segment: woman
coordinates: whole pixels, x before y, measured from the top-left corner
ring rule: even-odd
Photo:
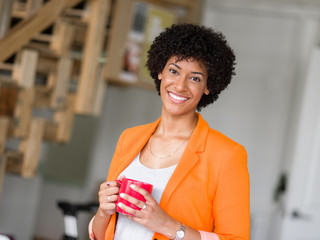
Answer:
[[[92,239],[114,239],[121,240],[136,239],[140,240],[159,239],[197,240],[201,239],[248,240],[250,227],[249,204],[249,179],[247,167],[247,156],[244,147],[211,128],[196,111],[214,102],[222,90],[226,88],[234,74],[235,57],[222,34],[205,27],[191,24],[178,24],[166,29],[154,41],[148,53],[147,65],[163,103],[161,116],[156,122],[125,130],[120,137],[110,167],[107,181],[101,184],[99,194],[100,206],[88,229]],[[151,183],[155,186],[152,194],[136,186],[131,187],[145,197],[146,203],[125,194],[120,196],[142,209],[136,210],[119,203],[120,208],[134,216],[126,216],[115,212],[119,191],[119,185],[115,179],[124,176]]]

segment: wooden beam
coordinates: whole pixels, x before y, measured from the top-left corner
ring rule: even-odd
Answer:
[[[44,29],[52,24],[62,12],[65,8],[71,7],[80,2],[82,0],[51,0],[42,6],[35,14],[19,23],[8,32],[0,41],[0,62],[4,61],[12,55],[31,40],[33,36],[40,33]]]
[[[13,3],[13,8],[11,13],[12,17],[16,18],[20,18],[23,19],[29,17],[35,13],[43,4],[44,0],[26,0],[25,2],[21,2],[16,0],[17,1],[11,1],[15,3]]]
[[[35,91],[35,95],[34,98],[33,107],[37,109],[50,109],[53,88],[49,88],[48,86],[36,86],[34,87]]]
[[[127,40],[128,33],[130,30],[131,24],[131,20],[133,15],[133,11],[134,1],[130,0],[115,1],[113,18],[110,33],[110,38],[107,43],[107,52],[108,58],[104,74],[106,79],[118,79],[123,67],[123,59],[125,47]]]
[[[1,198],[1,190],[3,185],[3,181],[6,167],[7,159],[3,153],[4,153],[5,145],[8,132],[9,125],[9,121],[10,121],[9,117],[4,117],[0,116],[0,200]]]
[[[92,115],[97,116],[99,116],[101,113],[103,105],[105,94],[107,86],[107,83],[104,78],[104,66],[106,65],[101,63],[98,68],[97,70],[96,77],[98,81],[98,84],[96,85],[96,89],[95,91],[96,93],[93,100],[92,113]]]
[[[34,118],[32,121],[29,135],[26,139],[22,140],[19,146],[19,152],[23,153],[24,157],[23,159],[21,175],[27,178],[34,177],[37,169],[40,156],[40,153],[42,142],[44,132],[45,122],[48,120],[41,118]]]
[[[54,116],[53,121],[50,121],[46,122],[44,136],[44,140],[50,142],[61,143],[65,143],[69,142],[72,134],[74,118],[73,106],[74,104],[75,95],[73,94],[69,94],[67,98],[67,100],[66,104],[62,109],[56,110]]]
[[[37,51],[30,49],[23,49],[17,58],[17,62],[14,66],[14,69],[12,73],[12,78],[17,82],[19,86],[26,88],[30,88],[34,86],[35,79],[39,53]]]
[[[13,128],[13,133],[10,133],[16,137],[22,137],[20,138],[26,137],[29,133],[30,125],[32,114],[32,109],[35,97],[35,89],[33,88],[29,88],[25,89],[21,89],[19,94],[17,106],[15,110]]]
[[[11,81],[11,83],[1,83],[0,81],[0,116],[13,117],[15,110],[16,105],[19,91],[18,87]]]
[[[2,188],[4,184],[4,177],[7,163],[7,159],[5,155],[4,154],[0,154],[0,200],[1,198],[2,192]]]
[[[73,106],[75,97],[74,94],[69,94],[67,99],[67,103],[65,107],[59,110],[55,111],[54,117],[54,121],[47,122],[45,127],[44,138],[45,141],[59,143],[66,143],[70,141],[72,134],[74,119],[74,114],[73,110],[74,108]]]
[[[45,34],[41,33],[36,35],[33,37],[33,40],[45,43],[50,43],[52,40],[52,35],[48,34]]]
[[[73,112],[74,107],[74,103],[75,97],[73,94],[69,94],[67,98],[67,102],[66,107],[60,110],[55,112],[54,119],[54,121],[58,124],[57,127],[57,133],[56,138],[58,142],[63,143],[69,142],[72,134],[74,119],[74,110]]]
[[[53,57],[48,57],[40,53],[39,58],[36,72],[41,74],[48,75],[50,72],[55,71],[57,62],[57,58]],[[53,87],[53,86],[47,83],[47,86]]]
[[[13,71],[14,66],[12,65],[14,64],[8,63],[0,63],[0,69],[2,70],[9,71],[9,72]],[[2,75],[1,77],[3,77]]]
[[[56,70],[52,75],[51,73],[51,78],[55,78],[50,80],[50,84],[55,83],[53,86],[54,86],[51,98],[51,107],[57,109],[61,108],[66,104],[69,85],[70,79],[71,79],[72,65],[72,60],[68,57],[61,57],[58,61]]]
[[[26,9],[27,13],[27,15],[28,17],[32,15],[40,9],[40,8],[43,4],[44,0],[28,0],[27,3]]]
[[[53,35],[52,39],[50,43],[50,49],[51,49],[56,52],[57,55],[62,56],[62,55],[66,56],[70,55],[71,46],[74,39],[75,33],[75,26],[65,21],[61,20],[55,23],[54,28]]]
[[[14,1],[10,0],[1,0],[0,3],[0,39],[5,35],[8,30],[10,26],[11,15],[10,15],[13,4]]]
[[[89,14],[89,10],[85,7],[85,9],[71,9],[73,8],[66,9],[64,16],[65,18],[70,20],[73,19],[77,19],[77,22],[86,22],[88,19]]]
[[[105,34],[105,30],[107,18],[107,14],[109,10],[110,6],[110,0],[95,0],[89,2],[90,16],[88,24],[88,28],[86,38],[84,49],[84,53],[82,62],[76,99],[75,105],[75,109],[76,113],[83,114],[90,114],[92,110],[93,101],[93,97],[95,94],[95,89],[97,84],[96,73],[98,66],[99,62],[98,61],[103,49],[103,42]]]
[[[6,116],[0,116],[0,155],[4,152],[5,146],[6,141],[9,127],[10,118]]]
[[[14,0],[13,2],[12,0],[13,4],[11,14],[11,15],[13,18],[17,18],[22,19],[26,17],[26,12],[27,4],[26,2],[22,2]]]

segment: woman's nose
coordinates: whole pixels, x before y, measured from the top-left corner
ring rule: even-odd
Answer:
[[[180,76],[177,80],[175,85],[176,89],[177,90],[181,91],[185,90],[187,85],[186,86],[187,82],[186,77],[182,76]]]

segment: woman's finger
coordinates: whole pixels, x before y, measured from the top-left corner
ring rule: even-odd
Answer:
[[[143,201],[139,200],[138,199],[133,197],[129,195],[124,193],[120,193],[120,197],[135,205],[136,206],[141,209],[145,206],[145,203]]]
[[[103,182],[100,186],[100,189],[106,189],[110,187],[118,187],[119,183],[116,181],[107,181]]]
[[[115,187],[111,187],[109,188],[100,190],[98,193],[99,197],[99,199],[104,199],[108,197],[108,196],[117,195],[118,195],[119,191],[119,188]]]
[[[138,217],[142,214],[139,212],[141,212],[140,210],[136,210],[128,206],[121,202],[120,202],[117,204],[119,208],[120,208],[126,212],[136,217]]]
[[[125,179],[125,175],[122,175],[118,177],[118,178],[116,179],[121,181],[124,177]]]
[[[147,202],[151,202],[155,201],[151,194],[146,190],[136,185],[132,184],[129,186],[135,191],[139,193],[145,198]]]
[[[118,195],[108,195],[110,196],[106,196],[105,199],[107,203],[113,203],[117,201],[118,199]]]
[[[100,186],[100,189],[98,194],[99,196],[99,208],[107,215],[111,215],[115,212],[116,206],[115,202],[118,200],[119,189],[119,185],[118,181],[105,181],[107,182],[103,182]]]

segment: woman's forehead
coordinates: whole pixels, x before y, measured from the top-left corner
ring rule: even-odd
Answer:
[[[197,58],[191,57],[175,56],[173,56],[169,58],[166,64],[167,65],[169,65],[171,63],[176,63],[178,66],[180,61],[181,63],[182,61],[194,63],[199,65],[199,66],[203,71],[207,71],[207,67],[205,63],[204,62],[204,61],[196,59]]]

